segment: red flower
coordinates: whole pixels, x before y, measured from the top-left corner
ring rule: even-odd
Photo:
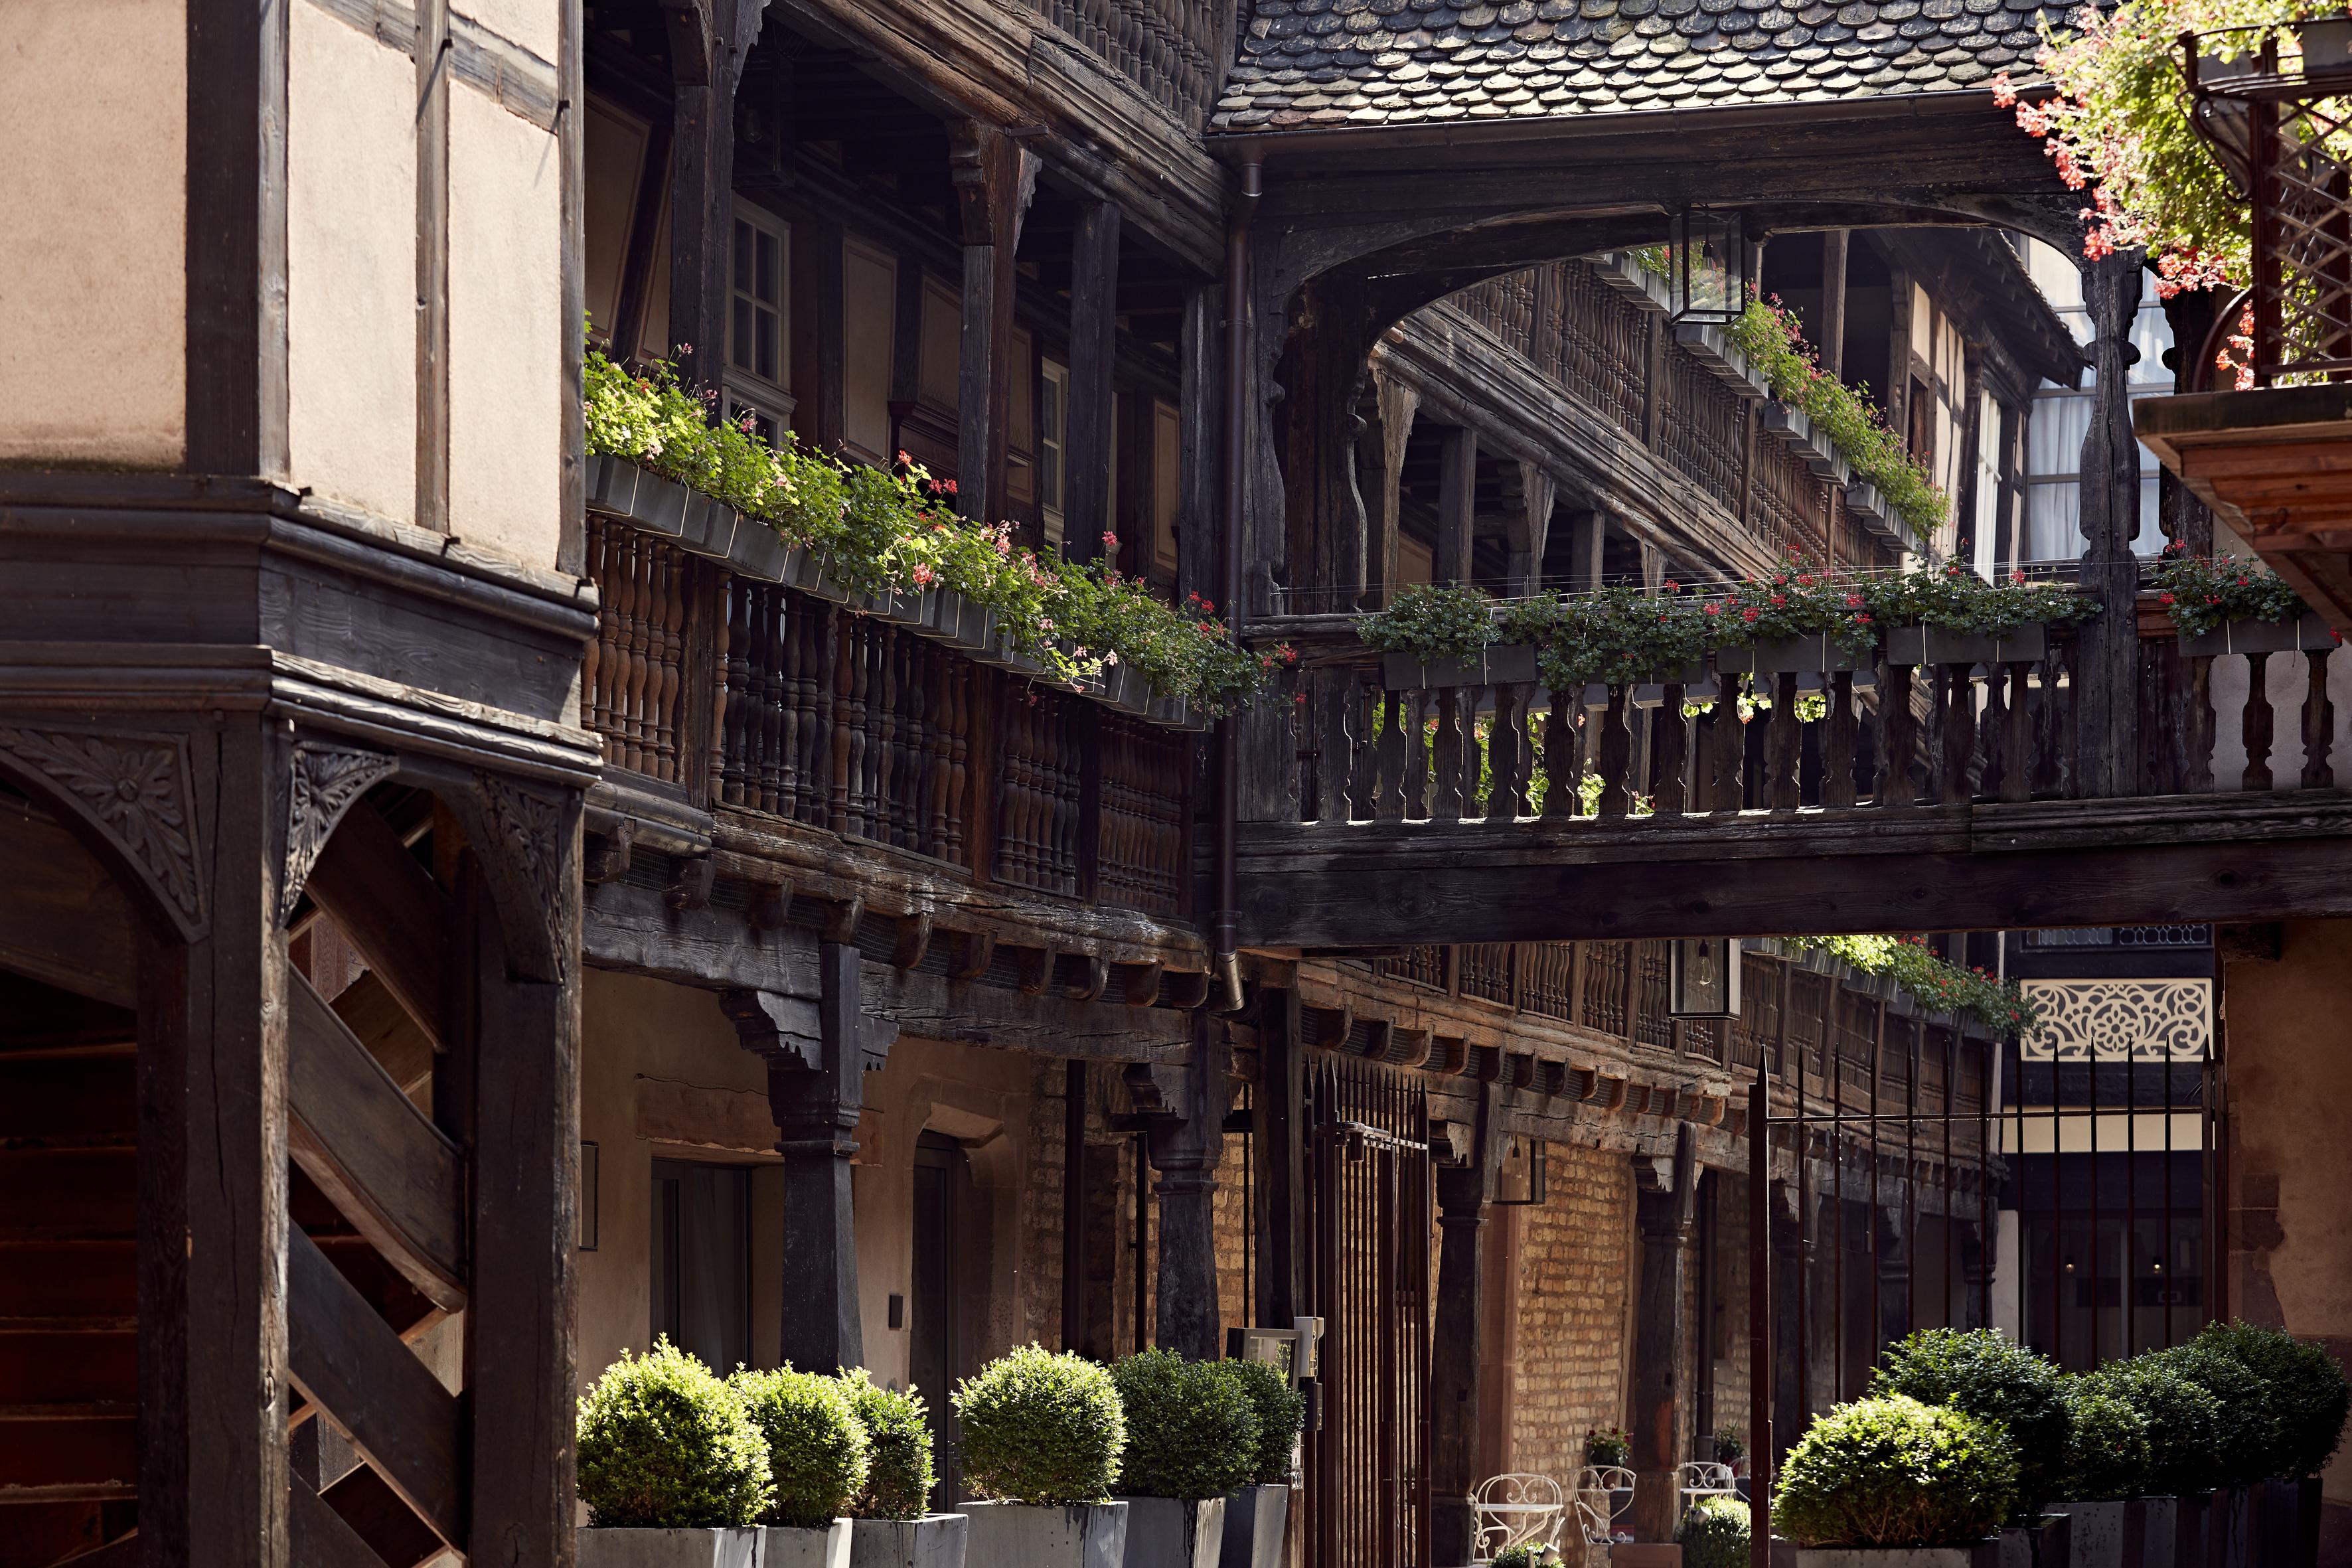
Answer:
[[[1797,580],[1800,585],[1809,587],[1814,584],[1814,577],[1810,574],[1800,574]]]
[[[1722,607],[1720,604],[1710,603],[1704,605],[1704,614],[1710,616],[1719,616]]]
[[[957,481],[950,479],[941,482],[940,488],[947,493],[953,494],[958,492]]]
[[[1776,607],[1785,606],[1786,600],[1783,595],[1774,595],[1771,599],[1771,604]]]
[[[1846,605],[1850,608],[1860,608],[1864,603],[1863,596],[1858,594],[1849,594],[1845,599]]]
[[[1668,593],[1679,592],[1679,585],[1676,581],[1669,579],[1664,582],[1664,586]]]
[[[2171,605],[2176,602],[2174,594],[2167,592],[2160,595],[2160,603],[2165,605]]]
[[[1753,607],[1743,611],[1743,621],[1752,622],[1759,618],[1760,612]]]

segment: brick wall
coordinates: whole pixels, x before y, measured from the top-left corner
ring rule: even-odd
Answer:
[[[1631,1171],[1624,1154],[1553,1143],[1547,1149],[1547,1202],[1527,1213],[1518,1300],[1519,1371],[1514,1392],[1513,1454],[1519,1469],[1557,1476],[1566,1485],[1584,1461],[1584,1440],[1591,1427],[1625,1424],[1628,1312],[1633,1252]]]

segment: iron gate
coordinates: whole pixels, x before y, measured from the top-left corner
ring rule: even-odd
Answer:
[[[1310,1067],[1307,1089],[1312,1159],[1307,1205],[1313,1252],[1313,1311],[1325,1321],[1320,1363],[1321,1423],[1307,1446],[1306,1470],[1312,1528],[1307,1533],[1307,1568],[1429,1568],[1431,1426],[1427,1398],[1432,1303],[1433,1171],[1425,1091],[1367,1063],[1328,1062]]]

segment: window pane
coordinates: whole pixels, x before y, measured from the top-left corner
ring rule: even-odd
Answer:
[[[752,363],[751,336],[751,308],[748,301],[739,297],[732,301],[730,362],[740,367],[750,368]]]
[[[733,250],[732,286],[735,290],[748,290],[751,285],[754,230],[747,224],[739,219],[733,225],[734,246]]]
[[[778,316],[771,310],[758,310],[754,313],[757,351],[754,369],[761,377],[772,382],[778,379]]]
[[[2060,395],[2039,398],[2032,406],[2028,442],[2028,469],[2031,474],[2074,476],[2079,472],[2083,442],[2087,429],[2093,399],[2082,395]]]
[[[2028,558],[2039,561],[2078,559],[2084,548],[2078,527],[2079,511],[2077,489],[2073,482],[2034,484],[2028,489]]]
[[[757,236],[758,264],[755,279],[755,295],[763,303],[775,303],[779,298],[778,258],[779,247],[775,237],[761,230]]]

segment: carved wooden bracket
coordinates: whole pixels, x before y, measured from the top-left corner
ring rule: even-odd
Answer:
[[[1149,1007],[1156,1004],[1160,993],[1162,966],[1158,963],[1114,965],[1118,973],[1121,1000],[1129,1006]]]
[[[852,944],[856,942],[864,910],[863,898],[853,898],[846,900],[827,903],[820,931],[822,939],[828,942]]]
[[[573,942],[575,894],[569,858],[580,805],[576,795],[567,798],[486,772],[477,772],[469,797],[461,797],[469,836],[482,861],[507,939],[509,959],[520,972],[532,979],[559,984],[568,977]]]
[[[742,1047],[772,1064],[793,1065],[817,1071],[822,1062],[822,1030],[817,1001],[750,989],[730,989],[719,994],[721,1011],[734,1023]]]
[[[933,935],[933,916],[928,912],[918,912],[899,917],[897,922],[891,962],[899,970],[912,970],[923,963]]]
[[[178,734],[96,733],[0,727],[0,754],[5,754],[111,847],[186,940],[203,935],[208,922],[206,889],[186,740]]]
[[[754,930],[772,931],[781,929],[788,922],[793,897],[793,886],[788,881],[753,883],[749,894],[746,919]]]
[[[1213,975],[1207,971],[1173,973],[1163,975],[1163,982],[1170,1005],[1180,1010],[1192,1011],[1207,1005],[1213,984]]]
[[[1055,967],[1055,952],[1050,949],[1028,947],[1008,947],[1016,969],[1018,988],[1024,995],[1042,995],[1051,984]]]
[[[285,862],[278,890],[277,918],[280,926],[290,921],[304,888],[329,838],[349,808],[372,787],[397,772],[398,761],[387,754],[301,741],[294,744],[288,789]]]
[[[1137,1112],[1143,1116],[1188,1118],[1192,1104],[1189,1072],[1184,1063],[1149,1064],[1129,1064],[1122,1079]]]
[[[1061,993],[1067,1000],[1090,1003],[1099,1000],[1107,989],[1109,976],[1109,964],[1099,956],[1080,953],[1066,956],[1076,977],[1061,986]]]
[[[602,885],[616,881],[625,875],[630,865],[638,826],[634,820],[625,818],[615,824],[609,833],[590,836],[586,841],[583,872],[583,881],[592,885]]]
[[[950,955],[947,977],[957,982],[970,982],[977,980],[993,965],[996,942],[993,933],[982,931],[951,932],[950,938]]]
[[[669,864],[670,877],[663,900],[671,910],[682,911],[702,909],[708,905],[715,881],[715,863],[709,855],[688,857],[672,857]]]

